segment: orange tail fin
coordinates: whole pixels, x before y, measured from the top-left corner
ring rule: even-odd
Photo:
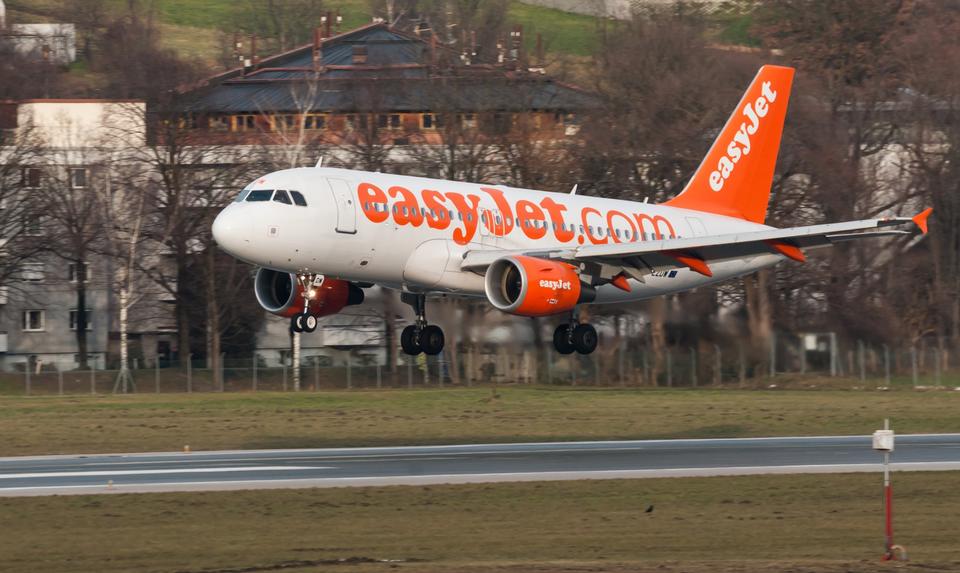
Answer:
[[[794,73],[794,68],[766,65],[761,68],[690,181],[679,195],[664,204],[669,206],[720,214],[760,223],[764,221]]]

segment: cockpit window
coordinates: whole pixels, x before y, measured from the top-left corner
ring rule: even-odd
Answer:
[[[296,191],[290,191],[290,195],[291,195],[295,204],[299,206],[307,206],[307,203],[304,197],[300,192]]]
[[[253,190],[255,191],[250,191],[245,200],[249,202],[260,201],[269,201],[273,194],[273,190]]]
[[[286,191],[282,190],[277,190],[274,195],[273,198],[274,201],[290,205],[291,201],[289,196]]]
[[[244,189],[238,195],[235,199],[234,201],[236,202],[240,202],[244,201],[247,195],[249,194],[250,190],[248,189]]]

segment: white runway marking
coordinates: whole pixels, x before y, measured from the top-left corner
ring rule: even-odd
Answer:
[[[168,469],[134,470],[81,471],[1,474],[0,479],[44,478],[49,477],[88,477],[134,475],[182,474],[187,473],[247,472],[272,471],[310,470],[321,469],[332,469],[331,467],[317,466],[247,466],[245,467],[220,467],[198,468]]]

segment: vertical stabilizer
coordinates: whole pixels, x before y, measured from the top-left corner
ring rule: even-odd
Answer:
[[[764,221],[794,73],[794,68],[766,65],[761,68],[690,181],[679,195],[664,204],[669,206],[707,212],[739,218],[759,223]]]

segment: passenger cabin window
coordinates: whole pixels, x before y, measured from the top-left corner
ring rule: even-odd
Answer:
[[[287,192],[283,190],[277,190],[273,197],[273,201],[278,202],[289,205],[292,204],[291,200]]]
[[[253,190],[255,191],[250,191],[245,200],[249,202],[262,201],[269,201],[273,194],[273,190]]]
[[[304,197],[300,192],[296,191],[289,191],[294,203],[298,206],[307,206],[307,203]]]

